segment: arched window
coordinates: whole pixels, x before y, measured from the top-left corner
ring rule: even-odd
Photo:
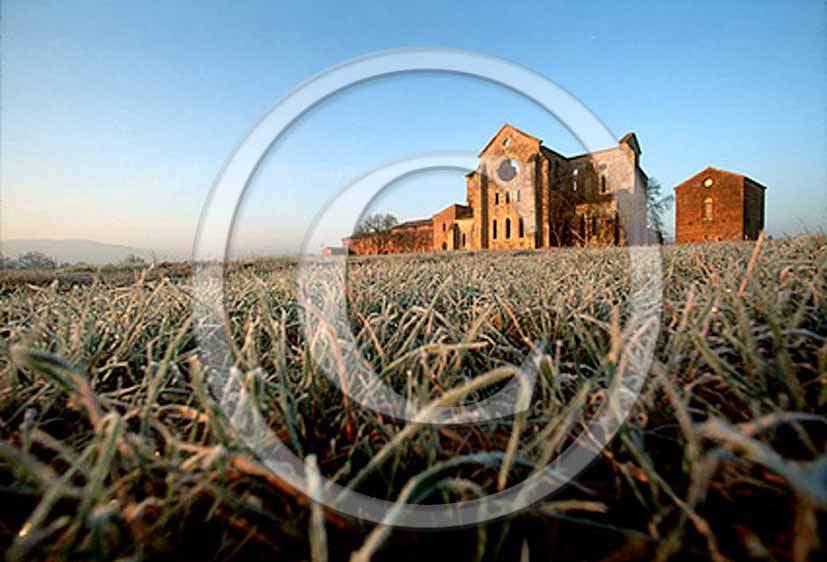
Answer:
[[[703,202],[703,221],[713,221],[713,201],[711,197],[706,197]]]
[[[499,203],[499,193],[495,193],[495,205],[498,205]]]
[[[518,220],[518,234],[520,238],[524,238],[524,221],[522,217],[521,216]]]
[[[591,232],[592,236],[596,236],[597,234],[597,219],[596,215],[592,215],[591,220]]]
[[[463,248],[466,247],[466,235],[464,232],[462,235],[462,246]]]
[[[508,217],[505,222],[505,237],[506,239],[510,239],[511,233],[511,221]]]
[[[443,242],[441,247],[443,251],[447,250],[447,242]]]
[[[442,226],[443,233],[444,232],[446,231],[446,223],[443,223]]]
[[[601,193],[606,193],[607,190],[606,185],[606,176],[604,175],[602,176],[601,177]]]
[[[492,235],[493,239],[497,240],[497,233],[498,235],[497,228],[497,222],[495,219],[493,222]]]
[[[520,197],[520,192],[518,189],[516,192],[516,201],[519,202],[520,202],[521,198]]]
[[[510,192],[506,191],[505,194],[505,202],[506,204],[510,203]]]

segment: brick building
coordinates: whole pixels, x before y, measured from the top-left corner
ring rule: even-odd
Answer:
[[[650,241],[645,219],[645,189],[647,178],[640,167],[641,148],[633,132],[624,136],[616,147],[600,151],[567,157],[543,145],[541,140],[506,124],[501,128],[481,151],[477,168],[466,176],[466,205],[455,204],[427,219],[402,224],[385,233],[356,236],[344,239],[344,246],[353,254],[375,254],[420,251],[440,251],[494,249],[527,249],[557,246],[638,244]]]
[[[675,186],[676,208],[675,239],[676,243],[699,242],[711,240],[754,240],[764,228],[764,200],[766,187],[742,175],[709,167],[683,182]]]
[[[399,253],[424,252],[434,251],[434,231],[432,219],[420,219],[406,222],[395,226],[387,232],[374,233],[354,235],[343,240],[343,245],[349,253],[360,255],[373,255]]]

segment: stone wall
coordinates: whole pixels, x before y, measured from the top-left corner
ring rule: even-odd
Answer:
[[[617,209],[617,203],[613,200],[603,202],[589,203],[577,205],[574,221],[574,226],[576,233],[575,238],[578,244],[585,246],[602,246],[621,245],[625,244],[625,236]]]
[[[428,220],[428,224],[404,225],[397,226],[387,232],[357,235],[344,239],[343,244],[349,253],[356,255],[373,255],[401,253],[430,252],[434,251],[434,235],[433,228]],[[416,221],[422,223],[425,221]]]
[[[474,222],[474,249],[502,249],[533,248],[537,246],[537,235],[538,227],[536,193],[542,189],[542,168],[540,140],[506,125],[492,139],[480,154],[480,163],[474,175],[473,185],[469,182],[469,204],[473,210]],[[506,237],[506,224],[511,227]],[[496,237],[494,230],[495,223],[497,227]]]
[[[487,236],[487,230],[485,227],[487,224],[487,194],[484,190],[483,181],[485,171],[484,168],[479,168],[466,176],[466,190],[467,204],[471,209],[472,215],[475,219],[471,229],[468,248],[472,250],[478,250],[486,248],[483,244]]]

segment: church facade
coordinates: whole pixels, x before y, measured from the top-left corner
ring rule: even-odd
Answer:
[[[731,240],[755,240],[765,227],[765,186],[743,175],[711,167],[708,167],[675,187],[676,210],[675,231],[675,242],[680,243]]]
[[[481,151],[477,168],[466,176],[466,203],[452,205],[429,218],[403,223],[387,232],[352,236],[343,240],[348,253],[361,254],[471,250],[531,249],[566,246],[604,246],[648,243],[652,237],[646,226],[646,176],[640,166],[641,147],[634,133],[626,134],[616,146],[605,150],[567,157],[545,146],[539,139],[506,123]]]

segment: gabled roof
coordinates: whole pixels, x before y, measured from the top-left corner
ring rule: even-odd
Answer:
[[[514,127],[508,123],[505,123],[490,140],[480,152],[479,155],[481,155],[486,152],[491,145],[504,131],[509,130],[541,145],[542,141],[540,139]]]
[[[742,174],[716,168],[710,166],[695,174],[686,180],[676,185],[673,189],[677,189],[693,182],[702,176],[712,173],[728,175],[748,180],[755,184],[766,191],[766,187],[758,182]]]
[[[453,215],[455,219],[464,218],[470,216],[473,212],[472,208],[469,206],[461,204],[452,204],[447,207],[434,214],[433,217],[436,217],[444,213],[448,212],[453,211]]]
[[[432,218],[426,218],[424,219],[416,219],[404,222],[393,227],[392,230],[395,229],[416,228],[419,227],[432,225]]]
[[[748,180],[754,184],[758,187],[764,190],[768,189],[767,188],[766,186],[760,183],[749,177],[745,176],[743,176],[745,180]]]
[[[634,132],[629,132],[620,139],[620,144],[627,144],[636,152],[639,156],[642,152],[639,142]]]
[[[592,159],[595,154],[618,150],[621,144],[626,144],[639,156],[642,152],[638,138],[634,132],[630,132],[622,137],[616,146],[576,155],[566,156],[542,144],[542,140],[515,127],[506,122],[489,141],[478,155],[481,156],[491,147],[495,140],[501,137],[502,133],[506,131],[510,131],[525,138],[530,141],[537,143],[539,151],[545,158],[550,159],[556,158],[570,162],[576,162],[580,160]],[[477,174],[478,170],[472,170],[464,176],[470,178]]]

